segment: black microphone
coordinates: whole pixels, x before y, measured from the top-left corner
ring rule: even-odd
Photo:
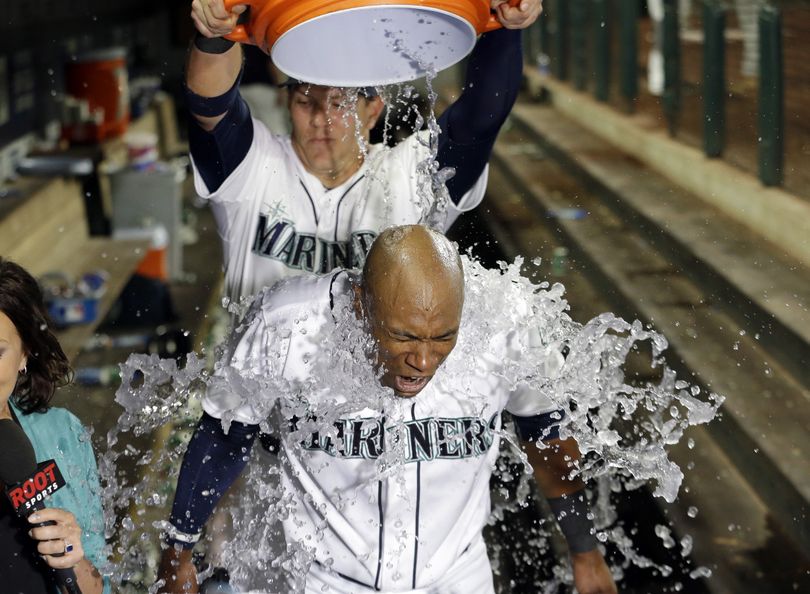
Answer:
[[[45,500],[54,492],[66,484],[54,460],[47,460],[37,465],[33,446],[21,428],[12,419],[1,419],[0,424],[0,482],[6,485],[5,493],[18,516],[26,518],[35,512],[45,508]],[[58,583],[70,594],[81,594],[73,568],[63,569],[51,568]],[[33,525],[37,527],[51,525],[55,522],[49,521]]]

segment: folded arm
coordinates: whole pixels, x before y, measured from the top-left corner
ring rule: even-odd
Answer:
[[[187,106],[192,117],[189,126],[189,146],[196,167],[210,192],[215,192],[244,158],[251,144],[253,136],[253,126],[247,106],[238,94],[238,87],[242,69],[243,53],[240,44],[231,44],[220,37],[231,32],[245,7],[240,5],[228,12],[221,0],[196,0],[192,5],[192,17],[198,32],[190,49],[186,65],[185,86]]]

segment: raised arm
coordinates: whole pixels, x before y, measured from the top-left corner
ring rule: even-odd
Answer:
[[[573,439],[562,440],[551,434],[543,440],[546,447],[540,449],[533,441],[524,441],[523,446],[533,470],[538,485],[548,501],[568,545],[571,558],[575,585],[579,594],[616,594],[617,590],[608,567],[597,546],[597,541],[593,532],[593,523],[588,517],[590,510],[585,495],[584,484],[578,477],[571,477],[571,473],[575,468],[580,456],[578,446]],[[526,431],[522,427],[521,434],[525,435]]]
[[[158,578],[164,582],[159,592],[169,594],[192,594],[197,592],[196,573],[191,557],[191,550],[199,538],[203,527],[223,494],[236,479],[245,467],[259,427],[231,421],[228,433],[223,430],[221,421],[205,413],[201,419],[189,444],[182,463],[170,519],[170,526],[167,536],[168,546],[162,555]]]
[[[223,0],[193,0],[191,16],[198,31],[190,48],[186,66],[186,100],[192,119],[189,129],[189,144],[195,166],[210,192],[215,191],[243,160],[251,144],[253,136],[253,126],[247,106],[238,93],[238,85],[242,69],[243,57],[241,46],[221,37],[231,32],[245,9],[243,5],[235,6],[231,12],[226,11]]]
[[[447,185],[452,201],[457,204],[480,176],[489,159],[493,144],[517,97],[522,79],[522,50],[520,29],[530,26],[542,12],[542,0],[524,0],[516,7],[503,0],[492,0],[491,4],[504,28],[482,35],[469,58],[465,84],[461,95],[439,118],[441,133],[439,140],[438,161],[441,167],[454,167],[457,174],[448,181]]]
[[[230,33],[237,23],[239,17],[245,10],[245,6],[239,4],[230,12],[225,9],[223,0],[193,0],[191,16],[198,31],[189,53],[186,69],[186,84],[189,90],[202,98],[217,98],[228,92],[236,83],[242,67],[242,47],[221,37]],[[191,105],[192,113],[206,131],[211,131],[222,119],[227,109],[218,114],[211,114],[209,109],[204,113],[200,113],[200,106]]]

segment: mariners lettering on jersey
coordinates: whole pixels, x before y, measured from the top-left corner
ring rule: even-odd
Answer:
[[[289,268],[319,273],[326,273],[338,267],[349,268],[360,268],[364,263],[367,254],[377,234],[371,231],[354,231],[348,241],[330,241],[309,233],[297,232],[294,224],[291,220],[277,218],[271,219],[265,214],[260,214],[252,249],[256,254],[283,262]]]
[[[499,414],[495,414],[487,421],[478,417],[442,418],[427,418],[414,420],[403,423],[407,445],[407,462],[428,461],[439,459],[460,459],[482,456],[488,451],[493,442]],[[383,419],[366,419],[342,419],[334,424],[335,430],[331,435],[324,435],[320,432],[315,432],[301,444],[308,451],[322,451],[334,457],[372,459],[378,458],[384,452],[386,427]]]

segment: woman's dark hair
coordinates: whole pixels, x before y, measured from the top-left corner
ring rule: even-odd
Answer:
[[[0,311],[7,316],[15,327],[21,339],[23,350],[27,357],[27,372],[20,375],[13,395],[15,404],[25,413],[40,412],[46,411],[57,387],[66,386],[72,379],[72,371],[67,358],[52,330],[52,323],[48,316],[44,303],[42,292],[37,282],[25,269],[14,263],[0,257]]]

